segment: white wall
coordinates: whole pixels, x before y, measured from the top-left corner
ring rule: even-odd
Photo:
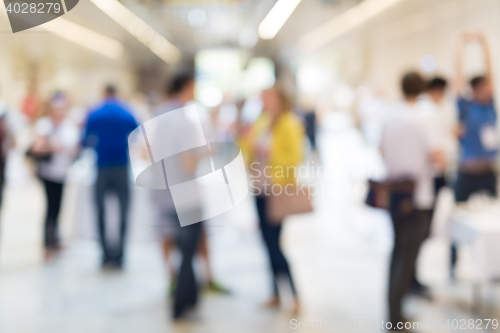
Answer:
[[[131,66],[127,66],[127,58],[114,60],[67,40],[63,39],[56,34],[39,30],[34,32],[18,33],[14,34],[9,33],[10,27],[0,24],[0,28],[5,28],[0,35],[0,96],[10,104],[19,107],[21,100],[25,96],[32,66],[36,63],[37,69],[40,95],[44,99],[55,90],[63,90],[69,92],[78,104],[88,105],[93,103],[101,97],[101,90],[105,84],[111,82],[117,84],[125,95],[130,94],[135,86],[135,80]],[[3,14],[0,18],[0,23],[5,23]]]
[[[368,82],[371,87],[382,90],[395,99],[399,94],[399,80],[402,73],[409,69],[419,69],[419,61],[422,56],[429,53],[436,57],[438,66],[435,74],[441,74],[451,79],[453,75],[455,43],[460,32],[466,30],[478,30],[485,33],[492,48],[496,76],[500,81],[500,1],[496,0],[403,0],[402,2],[367,23],[363,26],[352,31],[317,52],[324,57],[339,58],[339,65],[337,69],[343,77],[353,86]],[[466,63],[466,71],[469,75],[481,73],[483,63],[479,49],[473,47],[467,52]],[[497,92],[500,96],[500,85],[497,85]]]

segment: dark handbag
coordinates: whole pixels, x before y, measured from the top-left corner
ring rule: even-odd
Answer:
[[[369,180],[369,188],[367,197],[365,203],[369,206],[376,208],[389,210],[403,214],[410,214],[414,209],[413,199],[415,187],[415,182],[411,180],[396,180],[380,182],[371,180]]]

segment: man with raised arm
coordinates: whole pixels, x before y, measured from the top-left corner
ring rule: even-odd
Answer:
[[[497,130],[496,126],[497,116],[493,98],[493,87],[491,57],[490,51],[486,39],[482,34],[474,33],[467,33],[462,36],[457,54],[457,90],[458,98],[457,103],[459,114],[459,127],[458,132],[460,147],[459,170],[455,190],[456,202],[462,202],[467,201],[471,194],[484,190],[493,196],[497,195],[496,176],[494,165],[498,151]],[[476,76],[470,80],[471,95],[467,98],[465,91],[467,87],[465,83],[462,64],[463,50],[466,44],[474,41],[479,42],[483,49],[486,68],[486,73],[482,76]]]
[[[494,92],[490,49],[484,35],[477,33],[465,33],[459,41],[456,58],[456,87],[458,96],[457,103],[459,114],[459,127],[457,131],[460,147],[459,166],[455,189],[455,198],[457,202],[466,202],[472,194],[479,192],[485,192],[492,196],[497,197],[497,178],[494,166],[498,152],[497,115],[494,103]],[[483,49],[486,71],[484,75],[475,77],[470,80],[470,95],[466,94],[467,87],[463,71],[463,56],[465,45],[471,42],[478,42]],[[452,277],[456,260],[456,250],[452,245]]]

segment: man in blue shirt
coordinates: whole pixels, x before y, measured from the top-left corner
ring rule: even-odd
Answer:
[[[497,117],[493,97],[493,87],[490,52],[485,37],[476,33],[468,33],[463,36],[461,47],[466,43],[472,41],[478,41],[482,46],[484,52],[487,72],[485,76],[479,76],[474,78],[469,82],[472,89],[472,99],[463,98],[464,83],[461,62],[462,51],[459,50],[457,62],[457,71],[458,105],[460,125],[459,131],[460,152],[459,169],[455,191],[456,202],[462,202],[467,201],[471,194],[481,191],[484,191],[495,197],[497,193],[496,175],[494,171],[494,165],[498,151],[498,144],[496,123]]]
[[[457,202],[466,202],[472,194],[479,192],[485,192],[492,196],[497,197],[497,177],[494,167],[498,152],[497,117],[493,96],[494,91],[490,50],[485,37],[478,33],[466,33],[462,37],[457,54],[457,79],[458,99],[457,103],[460,123],[458,131],[460,150],[459,168],[455,188],[455,198]],[[465,83],[462,66],[463,47],[467,42],[479,42],[483,49],[486,67],[486,75],[473,78],[470,82],[472,93],[472,99],[464,98]],[[451,275],[453,279],[457,258],[457,248],[452,244],[451,253]]]
[[[105,100],[95,108],[93,112],[89,115],[85,130],[84,145],[93,147],[97,154],[98,174],[95,186],[95,197],[98,214],[98,228],[103,257],[102,266],[121,268],[123,260],[125,238],[127,226],[127,217],[129,201],[128,154],[128,136],[138,125],[125,103],[116,98],[116,89],[110,85],[105,88]],[[118,196],[120,208],[120,232],[118,245],[112,246],[106,241],[106,228],[104,198],[107,192],[113,192]]]

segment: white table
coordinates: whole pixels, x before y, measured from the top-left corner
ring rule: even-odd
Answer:
[[[500,203],[496,202],[490,202],[490,204],[482,205],[473,209],[461,208],[456,208],[449,218],[448,232],[451,239],[457,247],[467,246],[470,250],[472,259],[471,266],[472,270],[470,278],[473,285],[473,297],[472,310],[478,312],[482,303],[481,291],[481,287],[485,285],[491,281],[500,279]]]
[[[479,210],[472,210],[457,208],[454,213],[450,216],[450,228],[449,230],[452,241],[458,246],[469,246],[471,250],[473,266],[473,279],[477,281],[487,281],[500,278],[500,206],[496,206],[484,207]]]

